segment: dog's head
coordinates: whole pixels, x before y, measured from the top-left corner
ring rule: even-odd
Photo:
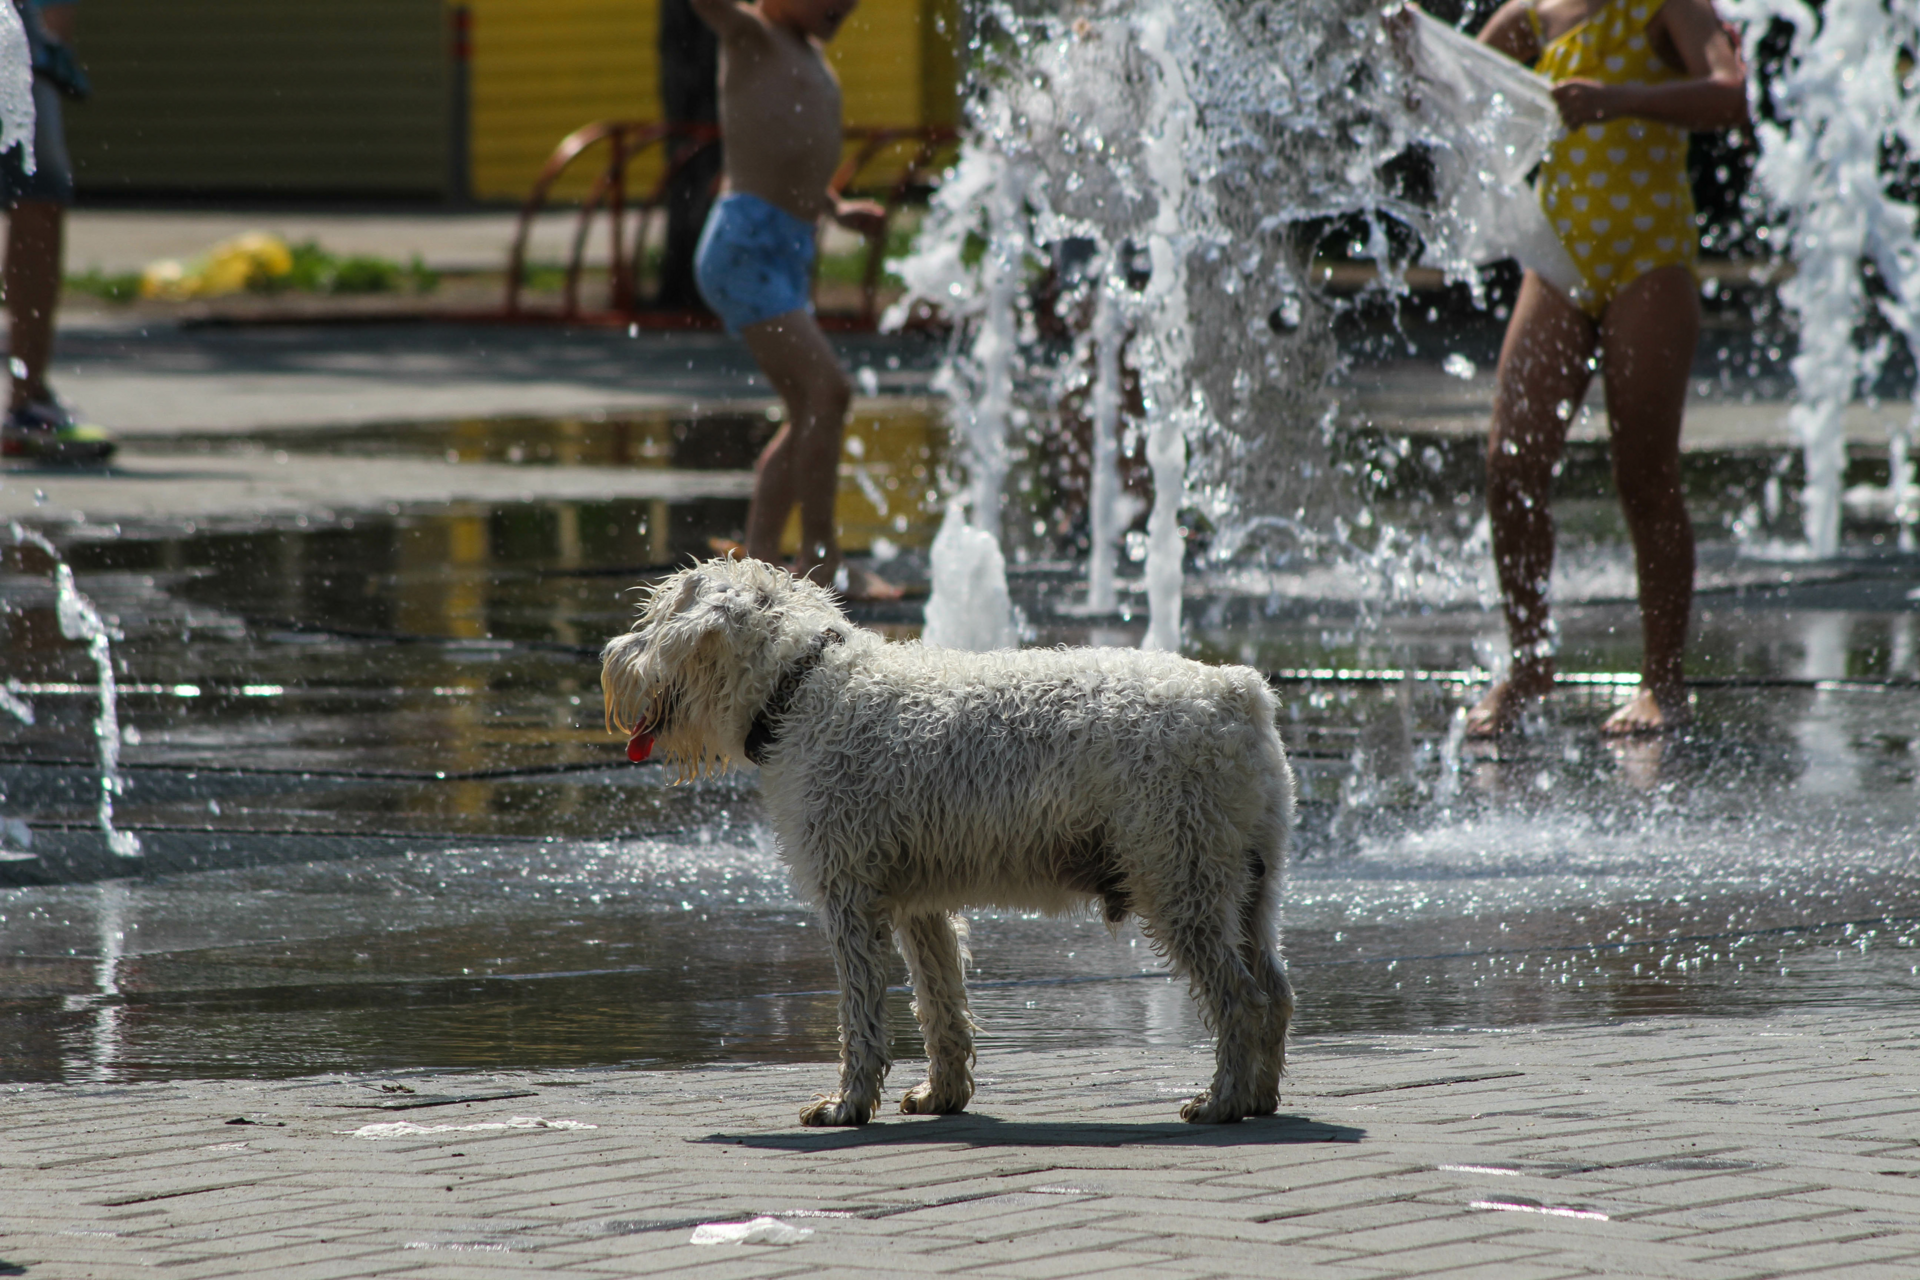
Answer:
[[[713,559],[673,574],[650,590],[633,630],[610,641],[603,651],[602,683],[609,729],[631,734],[644,728],[683,779],[714,771],[743,756],[746,735],[787,669],[825,629],[851,634],[853,628],[827,591],[782,569],[751,559]]]

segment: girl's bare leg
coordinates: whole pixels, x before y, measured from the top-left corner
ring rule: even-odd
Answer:
[[[1511,650],[1510,670],[1469,713],[1468,732],[1475,737],[1493,737],[1511,728],[1527,705],[1551,689],[1554,675],[1546,592],[1553,562],[1554,528],[1549,502],[1553,473],[1572,417],[1584,399],[1590,379],[1597,332],[1594,322],[1562,295],[1528,271],[1521,286],[1499,359],[1488,451],[1488,506],[1493,549]]]
[[[834,517],[838,470],[851,388],[827,339],[809,312],[798,310],[747,327],[740,332],[759,366],[785,404],[788,420],[758,458],[746,538],[748,555],[772,563],[780,562],[780,540],[794,503],[801,507],[802,545],[797,572],[830,586],[842,563]],[[850,574],[848,596],[867,599],[897,599],[900,590],[868,572]]]
[[[1635,549],[1644,649],[1641,686],[1635,697],[1603,725],[1603,733],[1656,732],[1677,726],[1689,717],[1682,665],[1695,573],[1694,542],[1681,484],[1679,446],[1685,395],[1700,323],[1697,285],[1683,267],[1666,267],[1637,278],[1614,298],[1600,325],[1614,474]]]

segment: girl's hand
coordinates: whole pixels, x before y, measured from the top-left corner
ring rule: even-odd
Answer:
[[[1556,84],[1552,91],[1564,123],[1569,130],[1589,124],[1600,123],[1620,114],[1617,105],[1616,87],[1587,79],[1573,79]]]

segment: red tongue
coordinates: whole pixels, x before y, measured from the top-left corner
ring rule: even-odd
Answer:
[[[650,755],[654,742],[654,736],[642,729],[634,733],[627,746],[627,754],[630,761],[637,763],[644,762]]]

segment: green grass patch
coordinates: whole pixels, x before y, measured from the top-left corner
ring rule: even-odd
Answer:
[[[65,282],[67,289],[116,303],[128,302],[140,296],[141,272],[106,273],[91,267],[86,272],[69,274]]]

